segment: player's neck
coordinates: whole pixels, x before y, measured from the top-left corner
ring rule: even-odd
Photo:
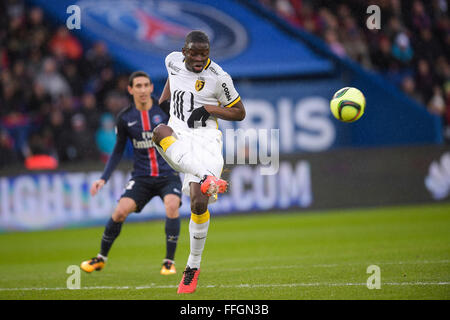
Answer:
[[[139,111],[147,111],[151,109],[153,105],[153,99],[151,99],[147,102],[149,103],[141,103],[135,100],[134,99],[134,103],[136,107]]]

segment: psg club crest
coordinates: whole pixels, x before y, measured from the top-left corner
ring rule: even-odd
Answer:
[[[158,115],[154,115],[152,118],[153,123],[156,125],[162,122],[162,120],[161,116],[157,114]]]
[[[200,91],[204,88],[205,84],[205,81],[200,79],[198,79],[195,84],[195,87],[196,91]]]
[[[200,3],[172,0],[150,0],[146,1],[130,0],[125,1],[117,0],[81,0],[76,3],[81,9],[83,26],[91,32],[104,39],[122,47],[148,54],[164,56],[173,51],[180,51],[184,44],[185,35],[192,30],[203,30],[208,34],[211,44],[211,55],[218,61],[238,55],[247,47],[248,37],[246,30],[237,20],[212,6]]]

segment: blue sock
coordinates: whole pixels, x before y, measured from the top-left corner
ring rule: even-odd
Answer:
[[[178,239],[180,231],[180,217],[172,219],[166,217],[165,227],[166,239],[166,259],[173,260],[174,260],[175,253]]]
[[[114,222],[112,218],[110,218],[107,223],[105,228],[101,242],[101,249],[100,254],[103,256],[107,257],[108,254],[115,239],[119,236],[123,222]]]

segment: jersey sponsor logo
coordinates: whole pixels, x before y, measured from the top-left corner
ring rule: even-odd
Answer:
[[[155,146],[152,139],[153,133],[154,132],[147,131],[143,131],[142,133],[141,131],[142,139],[143,140],[138,140],[134,139],[132,140],[134,148],[141,149],[147,149],[152,148]]]
[[[203,80],[198,79],[195,84],[195,87],[196,91],[201,91],[203,89],[205,85],[205,81]]]
[[[128,127],[130,127],[136,124],[137,122],[138,121],[134,121],[132,122],[128,122]]]
[[[169,52],[179,50],[184,44],[184,39],[187,33],[195,29],[208,30],[211,42],[211,55],[218,59],[230,58],[239,54],[248,46],[248,36],[246,30],[237,20],[212,6],[207,4],[166,0],[154,0],[142,1],[138,0],[116,1],[111,6],[111,0],[82,0],[77,3],[83,13],[83,26],[99,37],[128,49],[141,51],[148,54],[156,54],[164,56]]]
[[[222,86],[227,99],[229,102],[231,99],[231,95],[227,86],[226,83],[222,83]]]

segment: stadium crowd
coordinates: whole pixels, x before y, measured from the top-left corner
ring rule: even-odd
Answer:
[[[86,48],[65,26],[51,25],[46,19],[42,8],[27,6],[24,0],[6,0],[0,2],[0,64],[0,168],[16,163],[21,163],[32,155],[47,154],[60,162],[93,159],[105,161],[115,142],[114,116],[129,100],[126,90],[128,79],[127,74],[117,74],[113,61],[106,46],[100,42]],[[355,0],[342,1],[326,0],[258,0],[265,6],[273,10],[295,26],[300,27],[322,38],[338,56],[352,58],[368,69],[375,70],[443,119],[446,140],[450,142],[450,67],[449,63],[450,31],[449,9],[445,0],[422,1],[380,0],[361,1]],[[370,30],[366,27],[367,5],[376,4],[381,8],[381,29]],[[131,156],[129,148],[125,156]]]
[[[34,155],[44,154],[49,155],[60,162],[77,160],[96,159],[106,160],[115,143],[114,115],[130,101],[126,90],[128,83],[128,75],[117,73],[106,46],[101,41],[87,48],[74,36],[69,32],[65,25],[50,25],[41,8],[27,6],[23,0],[8,0],[0,3],[0,45],[0,168],[15,163],[21,163]]]
[[[437,114],[443,119],[445,141],[450,142],[450,28],[449,8],[447,0],[433,0],[429,1],[417,0],[344,0],[258,0],[267,8],[271,10],[294,26],[299,27],[323,39],[334,53],[341,57],[346,57],[358,62],[367,69],[378,72],[408,95],[426,107],[430,113]],[[367,13],[367,8],[371,5],[377,5],[380,9],[380,29],[369,29],[366,24],[368,17],[374,12]]]

